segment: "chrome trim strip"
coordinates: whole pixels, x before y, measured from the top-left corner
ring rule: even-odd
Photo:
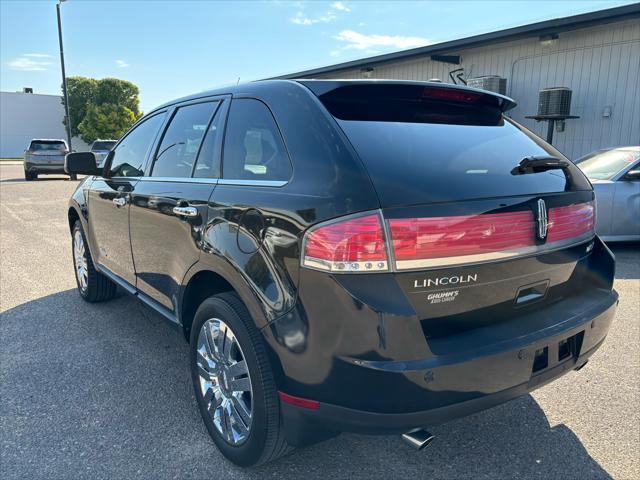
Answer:
[[[203,177],[202,178],[188,177],[162,177],[143,176],[139,177],[109,177],[108,180],[117,179],[121,179],[145,181],[158,182],[187,183],[197,183],[208,184],[229,185],[249,186],[272,187],[281,187],[287,184],[289,181],[259,180],[239,180]]]
[[[522,248],[518,249],[461,256],[414,260],[399,260],[395,262],[395,267],[396,271],[407,271],[419,269],[431,269],[444,268],[452,266],[465,266],[509,259],[519,258],[552,252],[577,245],[594,238],[593,232],[589,232],[583,236],[561,241],[554,242],[547,244]]]
[[[208,178],[178,177],[157,177],[146,176],[137,178],[141,181],[161,182],[182,183],[192,183],[211,184],[217,184],[219,179],[215,178]]]
[[[276,187],[281,187],[287,184],[288,181],[262,180],[244,180],[224,179],[220,179],[218,182],[219,185],[232,185],[253,186]]]

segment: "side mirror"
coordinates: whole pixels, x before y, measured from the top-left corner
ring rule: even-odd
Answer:
[[[640,179],[640,169],[633,169],[629,171],[621,178],[621,180],[626,181],[639,181]]]
[[[93,152],[73,152],[75,153],[70,153],[65,156],[65,160],[64,169],[66,173],[71,174],[96,175],[100,175],[102,171],[101,169],[97,167],[95,156]]]

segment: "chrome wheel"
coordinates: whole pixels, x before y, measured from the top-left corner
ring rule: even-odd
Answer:
[[[82,291],[86,291],[88,284],[88,272],[86,250],[82,234],[80,230],[76,230],[74,234],[73,241],[74,264],[75,264],[76,275],[79,287]]]
[[[233,445],[239,445],[247,439],[250,431],[252,419],[252,386],[244,354],[233,332],[225,322],[215,317],[204,322],[199,332],[197,344],[197,364],[200,388],[206,408],[217,430],[227,442]]]

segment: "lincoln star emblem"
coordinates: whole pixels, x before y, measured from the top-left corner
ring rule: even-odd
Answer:
[[[539,199],[537,203],[537,235],[540,240],[544,240],[547,235],[548,225],[548,221],[547,210],[545,202],[543,199]]]

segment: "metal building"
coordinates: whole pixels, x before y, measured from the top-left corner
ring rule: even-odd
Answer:
[[[567,87],[572,90],[571,114],[580,118],[567,120],[562,131],[562,123],[556,126],[553,144],[572,160],[599,148],[640,144],[640,3],[547,21],[403,51],[290,74],[278,78],[334,78],[349,79],[374,78],[416,80],[440,79],[452,83],[488,76],[497,76],[506,79],[506,94],[518,101],[518,107],[508,114],[544,138],[546,134],[547,123],[525,118],[538,112],[538,91],[550,87]]]
[[[29,146],[30,140],[34,138],[47,138],[66,139],[66,131],[62,122],[64,118],[64,108],[61,102],[61,97],[57,95],[49,95],[19,92],[0,92],[0,158],[15,158],[22,157],[25,149]],[[74,137],[72,141],[74,150],[87,150],[88,146],[80,138]]]

